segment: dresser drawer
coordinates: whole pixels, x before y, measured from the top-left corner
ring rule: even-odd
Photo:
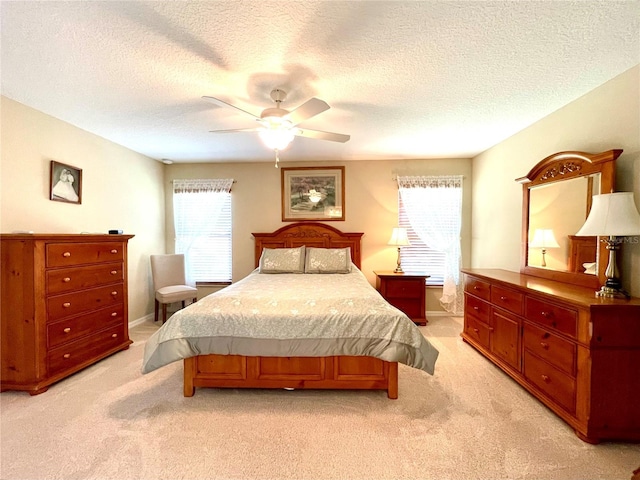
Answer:
[[[72,293],[47,297],[48,321],[53,321],[78,314],[106,307],[119,305],[124,302],[123,293],[123,284],[116,284]]]
[[[103,309],[96,312],[81,316],[72,317],[52,323],[47,324],[47,336],[49,348],[55,348],[65,343],[74,341],[78,339],[91,334],[96,331],[101,330],[107,327],[123,323],[124,317],[124,309],[122,303],[111,308]]]
[[[575,379],[548,363],[542,360],[525,350],[524,357],[524,374],[526,379],[549,397],[556,403],[572,414],[575,412],[575,400],[576,386]]]
[[[480,300],[469,294],[465,294],[464,299],[465,304],[464,307],[466,313],[475,317],[479,320],[488,324],[490,316],[490,304],[484,301]]]
[[[70,268],[47,270],[46,276],[47,294],[56,294],[94,287],[106,284],[124,281],[123,263],[111,263],[109,264]]]
[[[70,342],[58,348],[50,350],[47,358],[48,362],[48,372],[50,376],[70,369],[75,368],[79,365],[89,361],[122,344],[125,340],[125,327],[123,323],[105,330],[100,331],[88,337],[85,337],[75,342]]]
[[[569,375],[575,376],[576,360],[576,345],[547,331],[527,323],[524,327],[524,348],[528,350],[539,357],[544,359]]]
[[[464,287],[465,291],[470,293],[485,300],[490,300],[490,295],[491,287],[489,283],[480,280],[474,277],[465,276],[465,283]]]
[[[102,242],[98,243],[50,243],[46,245],[46,267],[58,267],[78,265],[105,262],[123,261],[124,257],[123,246],[122,242]]]
[[[479,321],[474,318],[470,316],[466,316],[465,319],[464,331],[466,335],[488,350],[490,345],[490,329],[489,325]]]
[[[395,278],[391,281],[386,281],[385,296],[388,300],[391,298],[420,298],[423,290],[425,289],[425,284],[423,279],[399,279]]]
[[[498,287],[494,285],[491,288],[491,301],[493,304],[518,315],[522,315],[523,305],[523,301],[524,295],[513,290]]]
[[[526,318],[530,321],[540,324],[542,326],[554,329],[575,338],[577,330],[577,311],[566,308],[553,305],[527,296],[526,301]]]

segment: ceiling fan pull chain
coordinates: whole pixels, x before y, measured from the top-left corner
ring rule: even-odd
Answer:
[[[279,153],[278,149],[274,149],[275,153],[275,168],[279,168]]]

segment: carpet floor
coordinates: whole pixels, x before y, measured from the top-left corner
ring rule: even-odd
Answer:
[[[150,322],[130,329],[134,344],[127,350],[110,357],[54,385],[44,394],[32,397],[23,392],[5,392],[0,395],[0,478],[4,480],[75,479],[271,479],[275,480],[296,479],[398,479],[546,479],[569,480],[610,479],[629,480],[640,465],[640,445],[620,443],[587,444],[578,439],[570,427],[460,339],[461,318],[433,317],[421,331],[440,351],[435,376],[401,365],[399,373],[399,400],[388,400],[385,392],[197,389],[194,398],[182,397],[182,362],[177,362],[144,376],[139,373],[145,341],[157,327]]]

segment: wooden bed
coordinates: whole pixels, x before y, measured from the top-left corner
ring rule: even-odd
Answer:
[[[189,397],[194,395],[196,387],[234,388],[325,389],[387,390],[388,399],[398,398],[398,363],[384,361],[373,357],[355,356],[308,357],[268,357],[212,354],[192,357],[184,359],[184,396]],[[353,262],[359,269],[361,264],[361,233],[344,233],[333,227],[319,223],[293,223],[271,233],[253,233],[255,240],[255,263],[257,267],[263,248],[289,248],[303,245],[319,248],[339,248],[350,247]]]

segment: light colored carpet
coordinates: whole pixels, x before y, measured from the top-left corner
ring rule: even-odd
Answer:
[[[1,456],[0,477],[4,479],[352,479],[631,479],[632,471],[640,466],[640,445],[608,443],[595,446],[585,443],[563,422],[460,339],[461,318],[433,317],[422,330],[441,352],[434,376],[400,365],[399,400],[388,400],[384,392],[331,391],[237,390],[197,389],[194,398],[182,397],[182,363],[176,363],[144,376],[140,372],[144,342],[157,327],[147,323],[130,331],[134,344],[129,348],[57,384],[35,398],[20,392],[4,392],[1,396]]]

